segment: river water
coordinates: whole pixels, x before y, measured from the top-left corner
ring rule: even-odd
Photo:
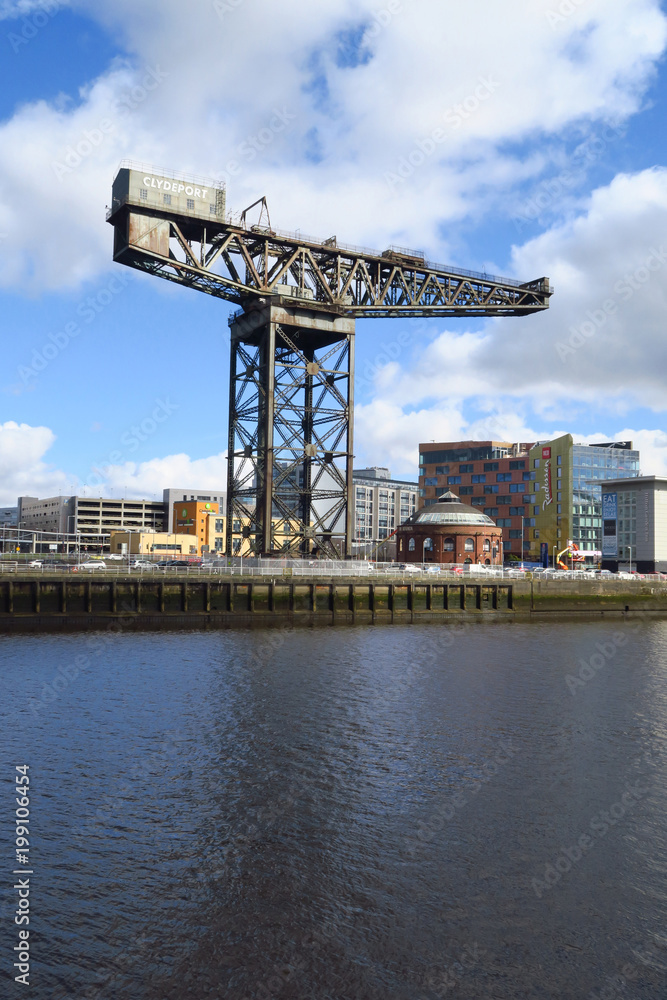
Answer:
[[[30,996],[35,1000],[160,1000],[330,998],[561,998],[622,997],[664,1000],[667,992],[667,622],[487,624],[0,637],[2,731],[6,748],[3,818],[3,969],[12,974],[15,898],[12,887],[14,766],[30,765]],[[7,996],[21,995],[22,985],[11,983]]]

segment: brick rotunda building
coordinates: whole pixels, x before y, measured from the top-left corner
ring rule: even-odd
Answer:
[[[399,562],[468,563],[491,565],[503,565],[502,530],[490,517],[464,503],[453,492],[449,491],[438,498],[436,503],[420,509],[399,527],[397,534],[397,558]]]

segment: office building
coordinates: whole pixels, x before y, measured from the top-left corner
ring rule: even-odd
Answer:
[[[603,528],[602,543],[602,567],[612,571],[634,569],[641,573],[667,572],[667,478],[652,476],[611,479],[601,484],[601,504]]]
[[[196,536],[198,555],[215,552],[222,554],[225,550],[225,518],[220,514],[218,503],[206,501],[197,501],[189,500],[174,503],[173,516],[174,531],[178,534]]]
[[[598,558],[602,540],[600,484],[603,480],[621,476],[636,476],[639,469],[639,452],[632,449],[632,442],[606,442],[592,445],[574,444],[572,436],[568,434],[553,440],[535,444],[486,441],[420,444],[420,504],[427,506],[436,503],[438,494],[449,488],[488,516],[502,529],[505,557],[545,562],[564,549],[570,539],[592,560]]]
[[[223,513],[226,511],[226,492],[219,489],[187,488],[178,488],[172,487],[163,490],[163,501],[165,513],[167,519],[166,530],[173,533],[174,527],[174,507],[175,503],[189,502],[212,503],[217,504],[218,510]]]

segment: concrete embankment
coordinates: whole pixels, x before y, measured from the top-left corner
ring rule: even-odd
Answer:
[[[369,578],[292,580],[280,578],[160,575],[77,575],[38,576],[20,572],[0,579],[0,632],[148,628],[263,626],[288,623],[311,625],[430,622],[460,620],[504,620],[533,618],[667,615],[667,584],[644,581],[477,579],[375,579]]]

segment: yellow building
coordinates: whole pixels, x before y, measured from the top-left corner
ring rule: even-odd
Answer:
[[[175,556],[186,556],[199,555],[195,539],[190,534],[170,534],[162,532],[142,532],[112,531],[110,537],[110,554],[118,554],[143,555],[159,555],[164,557]]]

